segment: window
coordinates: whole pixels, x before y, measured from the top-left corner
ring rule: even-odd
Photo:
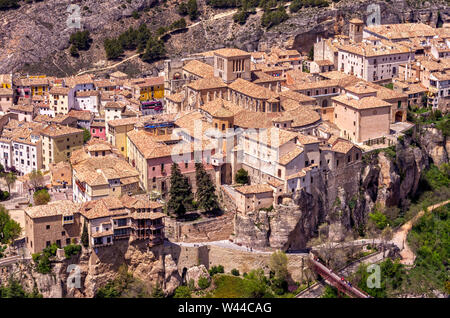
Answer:
[[[50,225],[46,225],[46,228],[47,230],[50,229]]]
[[[61,236],[65,236],[65,231],[62,231],[61,234]]]
[[[50,246],[51,244],[51,242],[50,241],[46,241],[46,247]]]
[[[188,166],[188,163],[186,161],[185,163],[185,167],[187,170]]]
[[[69,245],[70,243],[70,238],[67,238],[66,241],[66,245]]]

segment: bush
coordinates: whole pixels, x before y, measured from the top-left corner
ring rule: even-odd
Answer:
[[[191,298],[191,292],[189,288],[190,287],[184,286],[179,286],[175,291],[174,298]]]
[[[242,184],[247,184],[249,181],[248,173],[245,169],[241,168],[236,172],[235,179],[237,183]]]
[[[64,247],[65,256],[66,258],[70,258],[71,256],[79,254],[81,251],[81,245],[70,244]]]
[[[233,21],[238,24],[243,25],[245,24],[249,15],[250,15],[249,12],[243,10],[239,10],[238,12],[233,15]]]
[[[11,194],[7,191],[1,191],[0,189],[0,201],[4,201],[9,199],[10,195]]]
[[[43,205],[47,204],[50,200],[50,195],[47,190],[48,189],[42,189],[37,191],[33,194],[34,202],[35,205]]]
[[[302,2],[300,1],[302,0],[293,0],[290,5],[289,8],[291,13],[294,13],[299,11],[303,6]]]
[[[210,276],[212,276],[219,273],[224,273],[224,267],[221,265],[217,265],[219,266],[213,266],[209,271]]]
[[[268,29],[271,27],[278,25],[287,20],[289,17],[284,7],[280,6],[277,10],[272,11],[268,10],[266,10],[262,16],[261,21],[261,25],[264,27]]]
[[[186,28],[186,22],[184,18],[180,18],[180,19],[174,22],[170,25],[170,29],[181,29]]]
[[[87,30],[85,31],[79,31],[74,33],[70,35],[69,43],[73,46],[78,50],[89,50],[92,39],[90,38],[90,34]]]
[[[210,281],[209,279],[205,277],[201,277],[198,281],[198,285],[202,290],[208,288],[210,285]]]
[[[107,57],[107,59],[111,60],[112,59],[116,59],[121,56],[121,55],[124,51],[122,46],[120,42],[116,39],[108,39],[108,38],[104,40],[104,47]]]
[[[240,276],[239,270],[235,269],[232,269],[231,272],[232,275],[236,276]]]

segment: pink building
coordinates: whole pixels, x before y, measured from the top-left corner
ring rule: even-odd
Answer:
[[[90,128],[91,138],[98,138],[106,141],[106,136],[105,123],[103,122],[97,122],[95,121],[91,123]]]

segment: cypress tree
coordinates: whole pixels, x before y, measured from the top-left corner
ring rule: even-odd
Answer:
[[[171,167],[170,188],[169,192],[170,198],[167,204],[168,210],[174,213],[178,216],[181,216],[185,214],[188,206],[192,203],[193,196],[192,192],[192,188],[188,181],[188,178],[182,175],[177,163],[173,163]]]
[[[81,238],[82,245],[86,248],[89,246],[89,242],[88,231],[86,224],[86,222],[84,222],[83,230]]]
[[[217,197],[215,191],[215,187],[209,175],[205,171],[202,163],[195,163],[196,173],[196,178],[197,190],[196,195],[199,206],[207,211],[211,211],[217,209],[218,207]]]

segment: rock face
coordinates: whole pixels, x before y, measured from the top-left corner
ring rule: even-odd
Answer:
[[[118,241],[112,246],[95,251],[83,249],[82,255],[74,256],[70,260],[54,261],[52,273],[48,274],[37,273],[32,262],[14,264],[7,267],[0,268],[0,285],[8,280],[11,275],[20,281],[27,291],[32,291],[35,285],[45,298],[75,297],[93,297],[98,289],[116,277],[119,268],[122,264],[126,264],[129,272],[135,277],[143,281],[150,290],[157,285],[161,287],[166,295],[172,294],[181,283],[181,279],[177,267],[170,254],[165,255],[162,246],[150,248],[142,243],[132,243],[128,245],[128,241]]]
[[[197,290],[202,288],[199,286],[199,282],[200,278],[206,278],[209,282],[210,280],[210,276],[206,268],[203,264],[201,265],[192,267],[187,270],[186,275],[186,282],[190,283],[191,279],[194,283],[194,286]]]
[[[176,12],[176,6],[166,6],[158,4],[156,0],[135,0],[125,3],[120,0],[79,0],[74,4],[78,7],[69,7],[73,2],[69,0],[46,0],[36,3],[21,3],[21,8],[2,12],[0,32],[0,73],[23,70],[22,71],[64,76],[75,73],[79,70],[95,67],[107,63],[102,43],[105,38],[116,36],[131,26],[136,28],[144,22],[154,33],[160,26],[167,26],[181,17]],[[318,37],[327,37],[342,32],[347,32],[347,21],[356,16],[365,20],[368,16],[368,5],[378,4],[380,8],[381,23],[422,22],[436,26],[439,11],[443,23],[450,21],[450,12],[448,6],[443,2],[435,0],[422,3],[405,0],[380,1],[364,0],[360,1],[342,0],[326,8],[304,8],[297,13],[291,14],[289,19],[280,25],[268,30],[262,28],[260,23],[262,10],[250,16],[244,26],[234,23],[231,14],[219,19],[211,19],[214,15],[225,11],[213,9],[205,4],[205,0],[197,0],[201,14],[198,24],[186,31],[171,35],[166,44],[169,58],[227,46],[236,47],[250,51],[269,48],[275,44],[282,45],[286,40],[294,39],[294,47],[306,52]],[[80,17],[80,28],[90,31],[93,41],[89,51],[80,53],[80,58],[72,58],[68,51],[70,34],[77,31],[77,12]],[[121,70],[154,74],[156,70],[151,66],[136,59],[120,66]],[[141,12],[141,18],[137,20],[130,16],[134,10]],[[152,6],[158,6],[157,10],[141,11]]]
[[[333,176],[328,176],[325,181],[320,178],[316,181],[311,194],[302,191],[294,195],[292,204],[275,205],[273,211],[256,211],[245,214],[237,214],[235,218],[235,242],[241,244],[258,248],[267,248],[287,250],[305,248],[307,243],[317,232],[318,225],[325,222],[329,224],[329,234],[336,242],[344,239],[351,231],[360,229],[365,225],[369,213],[371,213],[376,205],[381,207],[408,206],[409,199],[417,192],[422,171],[432,162],[436,164],[440,163],[449,162],[448,153],[446,149],[447,142],[439,130],[425,126],[415,137],[405,135],[396,147],[395,156],[389,155],[383,151],[366,154],[358,173],[356,165],[349,171]],[[345,184],[342,180],[348,179],[348,175],[354,176],[352,183],[357,186],[352,187]]]

